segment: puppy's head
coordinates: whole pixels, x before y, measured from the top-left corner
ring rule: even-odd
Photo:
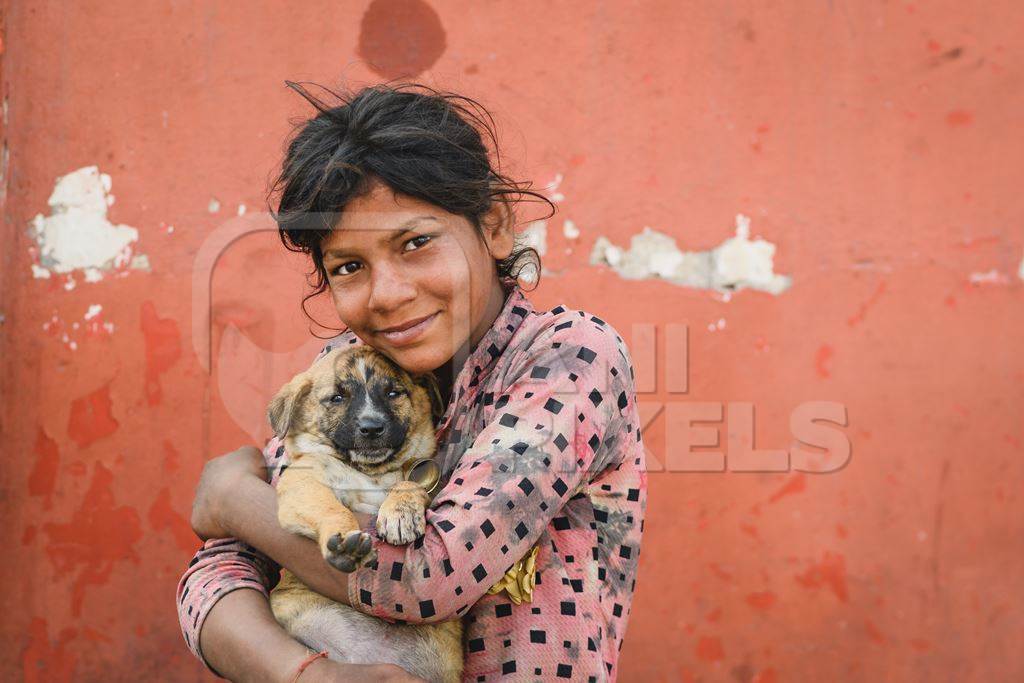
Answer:
[[[268,417],[275,434],[287,440],[290,450],[297,453],[322,453],[335,457],[368,474],[378,474],[398,469],[413,459],[432,456],[435,448],[433,420],[441,414],[442,402],[436,381],[431,373],[415,376],[408,374],[386,356],[366,345],[352,348],[332,350],[306,371],[298,375],[282,388],[269,404]]]

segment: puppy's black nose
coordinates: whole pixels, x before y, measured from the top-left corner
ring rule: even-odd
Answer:
[[[379,437],[384,433],[384,423],[381,419],[371,418],[360,418],[357,423],[358,428],[361,436],[374,438]]]

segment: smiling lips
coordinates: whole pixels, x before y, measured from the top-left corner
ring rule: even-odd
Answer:
[[[436,312],[430,315],[393,328],[379,331],[378,334],[392,344],[399,345],[409,343],[416,339],[426,330],[436,317]]]

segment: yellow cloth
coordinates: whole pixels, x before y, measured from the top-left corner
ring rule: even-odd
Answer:
[[[532,602],[532,594],[535,583],[536,557],[540,546],[534,546],[523,558],[515,562],[512,566],[498,582],[487,591],[490,596],[505,590],[513,603],[518,605],[524,602]]]

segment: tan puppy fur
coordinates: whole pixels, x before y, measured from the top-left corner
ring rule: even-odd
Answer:
[[[441,399],[431,374],[414,378],[369,346],[333,350],[284,386],[271,402],[267,415],[276,434],[282,437],[291,462],[280,478],[277,489],[279,522],[284,529],[316,540],[327,563],[346,573],[374,560],[370,535],[361,531],[352,511],[377,515],[377,534],[391,544],[407,544],[425,533],[424,512],[431,497],[421,485],[405,480],[405,472],[416,460],[433,457],[436,447],[433,418],[441,412]],[[293,636],[315,650],[327,649],[332,660],[355,663],[394,663],[430,681],[458,681],[461,676],[463,652],[460,620],[431,624],[391,624],[314,593],[284,569],[280,581],[271,594],[271,606],[276,618]]]

